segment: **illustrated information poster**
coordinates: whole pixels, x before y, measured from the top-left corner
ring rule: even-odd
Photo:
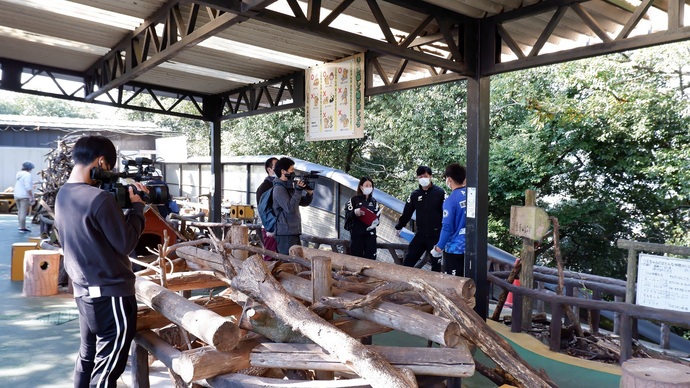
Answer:
[[[679,311],[690,312],[690,269],[690,259],[684,259],[644,254],[639,254],[638,279],[636,299],[638,305]]]
[[[364,54],[360,53],[339,61],[311,67],[306,70],[305,100],[306,140],[311,141],[356,138],[363,138],[364,99]]]

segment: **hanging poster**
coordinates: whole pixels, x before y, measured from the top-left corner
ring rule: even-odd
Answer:
[[[364,99],[364,54],[360,53],[342,60],[315,66],[306,70],[305,101],[306,140],[311,141],[340,139],[359,138],[363,137]]]

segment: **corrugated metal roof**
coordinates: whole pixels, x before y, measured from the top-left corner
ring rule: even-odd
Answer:
[[[465,76],[475,71],[471,66],[462,72],[472,38],[465,35],[479,31],[495,33],[498,45],[496,65],[483,72],[497,72],[623,49],[631,45],[614,46],[598,51],[592,49],[576,55],[563,55],[540,61],[533,58],[543,54],[577,49],[630,37],[647,35],[667,31],[676,35],[636,41],[634,47],[687,38],[690,34],[685,25],[687,2],[623,0],[489,0],[351,0],[268,1],[262,0],[225,1],[219,0],[0,0],[0,66],[8,59],[22,64],[61,70],[68,74],[89,78],[107,53],[117,52],[119,43],[136,43],[155,30],[155,41],[164,41],[165,26],[188,26],[184,31],[178,27],[174,40],[182,40],[188,31],[203,36],[199,41],[187,42],[158,65],[148,67],[126,82],[157,85],[172,91],[186,91],[198,96],[221,94],[302,71],[309,66],[344,58],[359,52],[369,52],[380,66],[370,79],[369,89],[395,82],[396,73],[402,82],[428,78],[430,83],[453,79],[446,74]],[[320,23],[309,19],[309,7],[320,5]],[[218,20],[218,10],[233,11],[234,22]],[[205,35],[202,29],[215,27],[214,22],[222,25],[214,33]],[[488,29],[467,30],[475,23]],[[512,66],[513,61],[524,61],[527,65]],[[151,49],[148,60],[159,53]],[[456,56],[449,45],[457,45]],[[139,29],[143,33],[132,41]]]
[[[19,130],[33,130],[48,129],[66,131],[72,132],[77,131],[99,131],[155,135],[163,135],[172,131],[167,128],[162,128],[151,122],[115,120],[91,119],[63,117],[30,116],[20,115],[0,115],[0,131],[8,129]]]

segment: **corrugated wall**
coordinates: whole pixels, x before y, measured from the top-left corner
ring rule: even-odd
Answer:
[[[50,148],[41,148],[35,147],[29,148],[7,147],[0,147],[0,180],[0,191],[3,191],[9,187],[14,187],[16,174],[21,168],[21,164],[27,160],[31,161],[36,167],[32,172],[35,183],[41,179],[38,173],[47,166],[44,160],[46,154],[50,153]]]

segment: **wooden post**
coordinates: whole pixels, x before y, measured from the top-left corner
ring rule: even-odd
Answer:
[[[638,265],[637,258],[638,254],[637,250],[633,249],[628,249],[627,277],[626,292],[625,302],[633,304],[635,303],[635,294],[637,278],[637,269]]]
[[[613,330],[614,334],[619,335],[620,335],[621,315],[619,312],[614,312],[614,325]],[[614,301],[617,302],[623,302],[622,297],[620,296],[614,296]]]
[[[662,323],[660,329],[660,347],[663,349],[670,349],[670,327],[671,326],[666,323]]]
[[[533,289],[534,279],[533,274],[535,261],[534,246],[534,241],[523,236],[523,245],[520,260],[522,264],[520,278],[521,286],[529,289]],[[523,330],[531,329],[532,325],[532,298],[524,296],[522,300],[522,315],[521,326]],[[525,206],[536,206],[536,192],[533,190],[525,190]]]
[[[555,302],[551,302],[552,315],[550,327],[550,341],[549,346],[551,351],[556,352],[560,352],[561,331],[562,327],[563,312],[564,314],[563,306]]]
[[[332,269],[331,260],[326,257],[314,257],[312,260],[312,272],[311,276],[312,286],[312,304],[316,303],[323,297],[328,297],[332,296],[331,290],[333,281],[332,276]],[[331,371],[321,371],[317,370],[315,372],[317,380],[334,380],[334,373]],[[330,322],[333,318],[333,313],[332,309],[328,309],[325,313],[319,315],[324,319]]]
[[[621,365],[626,361],[632,358],[632,321],[631,317],[626,312],[621,313],[620,336],[620,363]]]
[[[513,305],[511,319],[511,332],[517,333],[522,331],[521,330],[522,306],[523,294],[513,293]]]
[[[231,234],[231,240],[233,244],[249,245],[249,238],[248,227],[245,225],[233,225],[230,230]],[[245,260],[248,256],[248,251],[244,250],[233,250],[232,253],[233,256],[238,259]]]
[[[600,310],[596,310],[590,309],[589,312],[590,321],[589,323],[592,334],[598,334],[600,326]],[[592,300],[601,300],[601,290],[593,290],[592,296]]]
[[[659,388],[686,387],[690,386],[690,367],[682,364],[664,360],[652,359],[632,359],[623,363],[621,369],[621,373],[620,387],[638,387]]]
[[[148,356],[149,354],[147,350],[135,341],[133,341],[131,355],[130,357],[132,369],[131,371],[132,385],[133,388],[150,388],[149,371]]]
[[[56,251],[40,250],[31,250],[25,252],[24,259],[24,272],[23,295],[28,297],[37,296],[50,296],[58,293],[58,278],[60,254]]]

